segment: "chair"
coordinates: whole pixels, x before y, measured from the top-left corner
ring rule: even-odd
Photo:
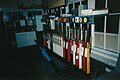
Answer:
[[[120,80],[120,55],[119,55],[116,65],[115,69],[112,71],[104,74],[98,77],[96,80]]]

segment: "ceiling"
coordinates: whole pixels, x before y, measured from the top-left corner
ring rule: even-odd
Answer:
[[[42,5],[46,6],[47,6],[46,2],[47,4],[47,0],[0,0],[0,8],[17,8],[19,4],[20,5],[29,6],[36,5],[38,5],[41,6],[39,5],[44,6]]]

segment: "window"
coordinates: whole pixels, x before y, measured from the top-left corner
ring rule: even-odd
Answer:
[[[62,14],[65,14],[66,12],[66,8],[64,7],[66,6],[62,7]]]
[[[75,3],[75,9],[77,14],[75,15],[78,15],[78,7],[80,4],[80,2],[76,2],[78,3]]]
[[[69,4],[69,12],[72,13],[73,5],[74,4]]]
[[[88,8],[87,4],[88,4],[86,0],[85,1],[81,1],[81,5],[83,5],[83,9],[87,9]]]

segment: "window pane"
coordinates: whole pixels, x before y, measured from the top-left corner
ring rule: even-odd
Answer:
[[[95,9],[101,9],[105,8],[105,0],[94,0],[96,1],[95,5]]]
[[[95,18],[95,31],[102,32],[104,32],[104,17],[100,16],[96,17]]]
[[[85,1],[81,1],[82,6],[83,5],[87,5],[87,3],[88,5],[87,0],[83,0]]]
[[[69,4],[69,12],[72,13],[73,5],[74,4]]]
[[[118,30],[119,22],[119,16],[108,16],[107,19],[107,33],[114,33],[118,34]]]
[[[76,2],[78,3],[75,3],[75,9],[77,14],[75,15],[78,15],[78,7],[80,4],[80,2]]]
[[[108,8],[110,13],[111,13],[115,12],[120,13],[120,0],[108,0]]]

